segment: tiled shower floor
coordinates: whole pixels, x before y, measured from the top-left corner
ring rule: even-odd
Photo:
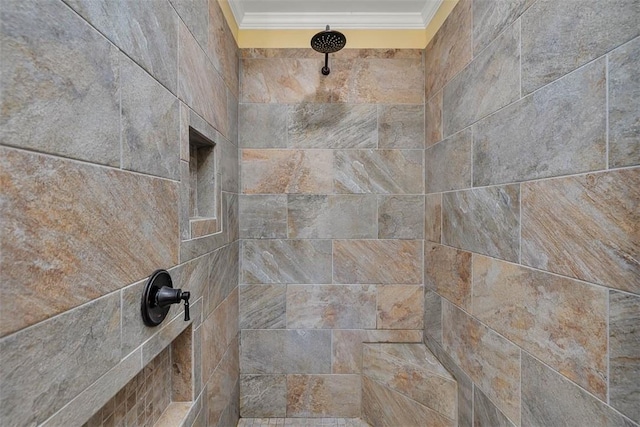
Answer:
[[[358,418],[241,418],[237,426],[240,427],[370,427],[370,425],[364,421]]]

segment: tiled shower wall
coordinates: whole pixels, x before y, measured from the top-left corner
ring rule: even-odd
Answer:
[[[237,260],[239,255],[237,138],[238,50],[215,0],[126,0],[122,1],[62,0],[4,0],[0,9],[2,112],[0,119],[0,209],[2,220],[1,247],[0,356],[0,425],[82,425],[173,341],[171,377],[173,393],[178,385],[187,389],[173,398],[194,401],[185,424],[234,426],[238,416]],[[222,232],[195,239],[189,239],[189,151],[188,130],[190,126],[215,142],[216,180],[220,193]],[[181,306],[173,306],[166,321],[156,329],[143,326],[140,314],[140,296],[147,277],[158,268],[169,269],[175,286],[191,291],[191,322],[183,322]]]
[[[424,70],[421,50],[345,50],[332,56],[330,76],[321,76],[324,57],[309,49],[284,50],[242,50],[239,135],[241,173],[240,232],[242,239],[240,301],[241,357],[240,413],[244,417],[360,417],[361,369],[362,342],[420,342],[422,333],[424,205],[423,201],[424,93]]]
[[[556,0],[461,0],[425,51],[426,95],[425,203],[442,213],[433,223],[437,233],[425,236],[425,341],[459,380],[459,425],[545,425],[636,425],[640,420],[640,168],[640,159],[640,5],[639,1]]]

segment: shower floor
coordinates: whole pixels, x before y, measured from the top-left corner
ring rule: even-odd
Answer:
[[[371,427],[368,423],[358,418],[241,418],[238,423],[237,427]]]

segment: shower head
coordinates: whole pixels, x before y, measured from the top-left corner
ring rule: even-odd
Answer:
[[[342,49],[346,44],[346,37],[340,32],[334,30],[330,30],[330,26],[328,24],[325,31],[322,31],[314,35],[311,40],[311,46],[315,51],[325,54],[325,65],[322,69],[322,74],[327,76],[330,72],[328,66],[328,53],[334,53]]]

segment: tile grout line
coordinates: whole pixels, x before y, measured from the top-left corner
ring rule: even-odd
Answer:
[[[609,161],[610,151],[610,134],[609,127],[610,129],[609,114],[609,94],[610,90],[609,61],[609,54],[606,54],[605,57],[605,169],[608,170],[610,169]]]
[[[610,303],[611,291],[607,291],[606,298],[606,336],[606,360],[607,366],[606,370],[607,374],[606,388],[607,386],[606,399],[606,403],[611,406],[611,400],[610,391],[611,387],[610,368],[611,363],[610,334]]]

